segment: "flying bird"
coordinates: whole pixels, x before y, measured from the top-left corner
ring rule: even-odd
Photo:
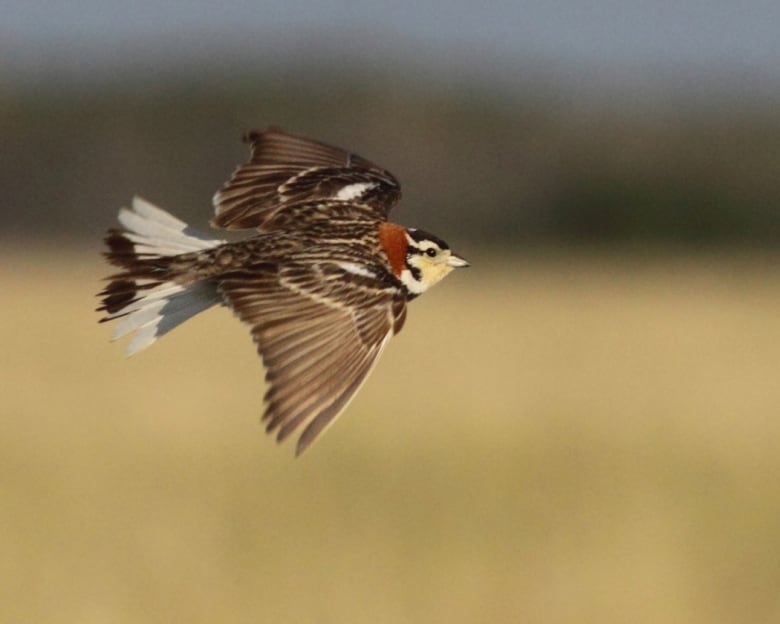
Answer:
[[[354,153],[313,140],[272,129],[247,133],[244,140],[251,145],[251,159],[236,169],[226,184],[215,194],[212,227],[253,231],[249,237],[233,243],[203,235],[167,212],[138,197],[118,214],[122,228],[108,230],[106,260],[122,270],[106,279],[109,283],[100,294],[104,321],[120,319],[111,339],[131,335],[127,353],[136,353],[184,321],[215,305],[226,305],[248,326],[266,369],[265,422],[280,442],[301,428],[295,454],[303,452],[345,408],[366,379],[391,336],[398,333],[404,324],[407,303],[441,280],[455,268],[469,266],[443,240],[427,232],[388,222],[388,214],[402,196],[399,183],[391,173]]]

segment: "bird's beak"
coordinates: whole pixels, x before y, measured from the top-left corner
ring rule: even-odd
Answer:
[[[471,264],[463,258],[452,253],[447,257],[447,265],[454,268],[467,267]]]

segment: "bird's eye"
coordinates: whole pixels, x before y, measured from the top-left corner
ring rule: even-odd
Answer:
[[[433,248],[428,248],[425,252],[427,256],[428,256],[432,258],[436,256],[437,254],[436,250]]]

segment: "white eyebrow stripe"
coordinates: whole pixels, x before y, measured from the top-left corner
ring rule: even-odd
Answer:
[[[355,183],[342,187],[334,197],[334,199],[347,201],[361,197],[365,192],[375,187],[377,183],[367,182],[361,182],[359,183]]]

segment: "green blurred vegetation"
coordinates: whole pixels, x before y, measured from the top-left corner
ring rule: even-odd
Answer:
[[[405,200],[396,219],[458,238],[510,247],[522,243],[547,243],[776,244],[780,239],[780,114],[745,97],[742,106],[732,102],[671,100],[665,104],[601,100],[601,104],[582,102],[531,84],[522,94],[485,85],[431,84],[358,75],[303,75],[293,72],[219,79],[206,69],[201,76],[188,75],[166,83],[138,80],[87,88],[48,86],[5,88],[0,97],[2,236],[93,238],[114,222],[115,210],[137,192],[198,225],[206,222],[211,210],[210,197],[248,152],[238,139],[246,128],[274,125],[346,146],[390,168],[404,184]]]

